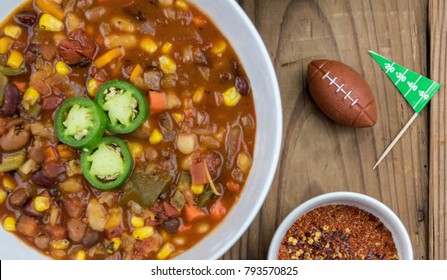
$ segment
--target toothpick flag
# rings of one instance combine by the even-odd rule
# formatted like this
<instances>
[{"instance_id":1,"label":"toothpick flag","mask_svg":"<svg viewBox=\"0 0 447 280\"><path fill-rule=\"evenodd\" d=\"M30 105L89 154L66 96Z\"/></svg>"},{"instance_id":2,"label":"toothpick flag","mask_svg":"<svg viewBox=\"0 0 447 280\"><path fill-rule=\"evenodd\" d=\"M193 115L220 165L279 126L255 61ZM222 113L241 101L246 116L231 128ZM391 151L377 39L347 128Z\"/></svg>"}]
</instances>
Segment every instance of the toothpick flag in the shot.
<instances>
[{"instance_id":1,"label":"toothpick flag","mask_svg":"<svg viewBox=\"0 0 447 280\"><path fill-rule=\"evenodd\" d=\"M433 81L394 62L372 51L369 51L370 54L380 66L414 110L415 113L384 152L376 164L373 168L374 170L396 143L422 110L428 103L439 89L441 85Z\"/></svg>"}]
</instances>

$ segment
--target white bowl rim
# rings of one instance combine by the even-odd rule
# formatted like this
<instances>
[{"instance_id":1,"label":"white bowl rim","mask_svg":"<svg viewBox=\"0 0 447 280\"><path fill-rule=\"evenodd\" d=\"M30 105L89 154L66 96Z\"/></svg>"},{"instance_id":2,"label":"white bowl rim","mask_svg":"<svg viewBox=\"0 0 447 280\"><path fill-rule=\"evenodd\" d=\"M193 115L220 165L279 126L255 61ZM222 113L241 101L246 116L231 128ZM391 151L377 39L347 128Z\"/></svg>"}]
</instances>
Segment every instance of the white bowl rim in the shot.
<instances>
[{"instance_id":1,"label":"white bowl rim","mask_svg":"<svg viewBox=\"0 0 447 280\"><path fill-rule=\"evenodd\" d=\"M346 205L355 206L372 214L381 220L384 224L391 232L399 254L399 259L404 260L413 260L413 252L411 240L405 227L399 218L388 206L376 199L364 194L346 191L341 191L337 192L332 192L319 195L308 200L301 204L289 213L276 230L270 245L267 260L277 260L277 256L281 242L287 231L298 218L312 210L325 205Z\"/></svg>"}]
</instances>

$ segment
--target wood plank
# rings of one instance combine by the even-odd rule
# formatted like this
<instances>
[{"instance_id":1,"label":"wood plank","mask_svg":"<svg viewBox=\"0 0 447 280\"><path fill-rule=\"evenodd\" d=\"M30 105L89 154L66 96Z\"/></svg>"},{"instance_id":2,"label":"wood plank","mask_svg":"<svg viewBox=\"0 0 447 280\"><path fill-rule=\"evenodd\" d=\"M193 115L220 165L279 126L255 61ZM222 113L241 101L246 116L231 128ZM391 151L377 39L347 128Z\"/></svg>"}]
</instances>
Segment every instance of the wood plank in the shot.
<instances>
[{"instance_id":1,"label":"wood plank","mask_svg":"<svg viewBox=\"0 0 447 280\"><path fill-rule=\"evenodd\" d=\"M256 25L272 57L281 88L284 119L283 149L282 156L272 188L262 209L248 231L234 247L224 255L222 259L266 259L269 244L274 231L284 217L297 205L314 196L331 191L354 191L369 195L383 202L400 216L412 239L415 259L427 258L427 224L423 214L427 214L428 184L427 112L423 112L389 155L375 171L371 170L378 157L412 115L413 111L369 55L368 50L374 50L416 71L426 75L426 37L427 1L411 0L406 1L392 0L348 1L239 0L239 2ZM349 65L364 75L375 94L378 105L378 122L373 128L355 129L338 125L324 116L310 97L306 81L307 64L315 58L327 58L341 61Z\"/></svg>"},{"instance_id":2,"label":"wood plank","mask_svg":"<svg viewBox=\"0 0 447 280\"><path fill-rule=\"evenodd\" d=\"M429 178L430 184L429 215L430 219L429 226L429 255L430 259L447 259L447 214L446 210L447 196L446 186L447 180L447 165L445 161L447 149L446 143L447 131L445 120L447 111L446 112L447 97L445 87L447 80L445 67L447 63L446 47L447 37L447 6L445 1L441 0L431 0L429 3L429 21L430 43L430 68L431 78L442 84L440 91L431 101L430 114L430 167Z\"/></svg>"}]
</instances>

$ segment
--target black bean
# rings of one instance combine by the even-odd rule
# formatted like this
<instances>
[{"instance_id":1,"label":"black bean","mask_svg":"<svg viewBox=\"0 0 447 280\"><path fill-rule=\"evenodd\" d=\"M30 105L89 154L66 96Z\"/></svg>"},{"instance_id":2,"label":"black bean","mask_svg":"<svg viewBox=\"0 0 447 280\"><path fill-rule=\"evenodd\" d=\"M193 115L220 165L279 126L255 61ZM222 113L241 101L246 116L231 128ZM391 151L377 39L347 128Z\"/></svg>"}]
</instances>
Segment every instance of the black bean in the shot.
<instances>
[{"instance_id":1,"label":"black bean","mask_svg":"<svg viewBox=\"0 0 447 280\"><path fill-rule=\"evenodd\" d=\"M180 221L176 218L172 218L165 221L164 224L165 229L168 233L173 234L177 233L180 225Z\"/></svg>"},{"instance_id":2,"label":"black bean","mask_svg":"<svg viewBox=\"0 0 447 280\"><path fill-rule=\"evenodd\" d=\"M37 19L37 14L31 11L21 11L14 15L14 19L17 23L22 24L26 26L30 27L34 25Z\"/></svg>"},{"instance_id":3,"label":"black bean","mask_svg":"<svg viewBox=\"0 0 447 280\"><path fill-rule=\"evenodd\" d=\"M18 113L18 107L21 101L21 95L17 87L14 83L9 83L5 85L4 92L5 92L4 101L2 108L2 110L3 116L7 117L11 117Z\"/></svg>"},{"instance_id":4,"label":"black bean","mask_svg":"<svg viewBox=\"0 0 447 280\"><path fill-rule=\"evenodd\" d=\"M47 174L41 169L32 174L31 176L31 180L37 185L44 187L53 187L55 183L53 179L49 178Z\"/></svg>"},{"instance_id":5,"label":"black bean","mask_svg":"<svg viewBox=\"0 0 447 280\"><path fill-rule=\"evenodd\" d=\"M237 76L235 79L235 86L241 95L245 96L249 95L250 91L250 86L248 81L247 78L241 76Z\"/></svg>"},{"instance_id":6,"label":"black bean","mask_svg":"<svg viewBox=\"0 0 447 280\"><path fill-rule=\"evenodd\" d=\"M99 240L99 235L98 231L95 231L89 228L87 228L87 229L84 236L81 241L84 247L90 248L95 245L96 245Z\"/></svg>"}]
</instances>

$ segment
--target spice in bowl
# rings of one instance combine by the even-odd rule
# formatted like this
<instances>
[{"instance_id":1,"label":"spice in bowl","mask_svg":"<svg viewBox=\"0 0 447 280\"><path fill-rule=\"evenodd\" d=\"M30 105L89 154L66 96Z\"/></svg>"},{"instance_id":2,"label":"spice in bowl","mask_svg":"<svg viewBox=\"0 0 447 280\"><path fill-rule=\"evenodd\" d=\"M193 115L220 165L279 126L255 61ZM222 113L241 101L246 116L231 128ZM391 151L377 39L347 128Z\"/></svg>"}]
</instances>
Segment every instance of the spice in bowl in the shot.
<instances>
[{"instance_id":1,"label":"spice in bowl","mask_svg":"<svg viewBox=\"0 0 447 280\"><path fill-rule=\"evenodd\" d=\"M302 260L323 259L334 260L332 259L355 260L392 260L399 259L397 249L390 231L382 222L379 218L368 212L357 207L339 204L321 206L308 212L295 221L285 234L280 245L278 255L278 260Z\"/></svg>"}]
</instances>

